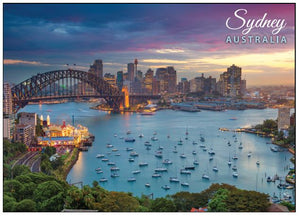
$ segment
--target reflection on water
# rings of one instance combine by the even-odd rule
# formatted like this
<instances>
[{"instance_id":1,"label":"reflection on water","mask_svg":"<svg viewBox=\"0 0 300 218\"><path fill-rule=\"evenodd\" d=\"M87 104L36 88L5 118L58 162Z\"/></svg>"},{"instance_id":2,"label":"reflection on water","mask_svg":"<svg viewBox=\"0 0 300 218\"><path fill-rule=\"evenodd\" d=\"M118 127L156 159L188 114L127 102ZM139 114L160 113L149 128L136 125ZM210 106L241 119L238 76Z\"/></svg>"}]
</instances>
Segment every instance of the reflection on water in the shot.
<instances>
[{"instance_id":1,"label":"reflection on water","mask_svg":"<svg viewBox=\"0 0 300 218\"><path fill-rule=\"evenodd\" d=\"M266 177L277 174L284 178L291 164L289 160L292 156L289 152L274 152L270 151L269 139L250 134L236 133L236 140L232 132L221 132L217 130L221 127L232 129L261 123L266 119L277 119L277 110L273 109L219 112L205 111L194 113L168 110L158 111L152 116L144 116L134 113L114 114L88 109L92 105L78 102L53 105L44 105L40 107L36 105L28 105L22 111L34 111L45 117L50 114L51 122L58 123L65 119L67 123L72 123L72 114L75 118L75 124L81 124L88 127L90 132L95 135L95 141L89 151L81 153L78 161L68 175L67 181L80 182L91 185L94 180L99 181L103 176L109 181L100 185L109 190L132 192L137 195L154 193L155 198L180 191L199 192L207 188L213 183L227 183L244 189L255 190L273 195L273 192L278 196L284 192L292 192L288 190L280 191L277 187L278 181L274 183L266 183ZM111 166L95 156L102 153L111 162L115 162L120 169L118 178L111 178ZM199 163L190 175L180 174L180 170L187 166L192 166L196 159ZM154 169L165 166L168 172L162 172L161 178L153 178ZM177 177L182 182L188 182L190 187L184 187L177 183L169 183L169 177ZM140 155L133 158L135 162L129 162L130 151L126 151L126 147L131 147ZM124 138L130 136L137 140L133 143L124 142ZM160 149L163 155L162 159L155 157L155 152ZM233 166L237 167L238 178L233 178ZM162 165L164 158L172 161L171 165ZM146 150L145 141L152 143L151 150ZM211 148L216 152L211 160L208 152ZM103 174L97 174L95 170L98 166L103 169ZM157 132L158 141L151 141L154 132ZM168 184L172 189L166 191L160 187ZM127 179L132 176L136 177L136 182L128 182ZM139 162L147 162L149 166L139 167ZM209 176L210 180L201 179L204 172ZM114 147L110 148L105 147L107 143L111 143ZM214 166L218 166L218 173L212 170ZM232 164L230 168L227 163L230 157ZM132 174L136 170L141 170L140 174ZM238 160L231 160L234 155L238 156ZM133 133L129 135L125 134L129 129ZM145 187L146 182L151 184L150 188ZM205 142L200 141L201 136L205 138ZM184 154L187 158L181 158L180 154ZM238 120L229 120L234 116ZM244 148L238 148L241 142ZM252 152L252 156L248 157L248 152ZM186 129L189 133L186 140ZM205 144L207 151L202 150ZM177 144L182 139L182 145ZM178 153L174 153L175 146ZM227 146L229 141L232 146ZM140 138L141 133L144 137ZM259 161L260 165L255 164Z\"/></svg>"}]
</instances>

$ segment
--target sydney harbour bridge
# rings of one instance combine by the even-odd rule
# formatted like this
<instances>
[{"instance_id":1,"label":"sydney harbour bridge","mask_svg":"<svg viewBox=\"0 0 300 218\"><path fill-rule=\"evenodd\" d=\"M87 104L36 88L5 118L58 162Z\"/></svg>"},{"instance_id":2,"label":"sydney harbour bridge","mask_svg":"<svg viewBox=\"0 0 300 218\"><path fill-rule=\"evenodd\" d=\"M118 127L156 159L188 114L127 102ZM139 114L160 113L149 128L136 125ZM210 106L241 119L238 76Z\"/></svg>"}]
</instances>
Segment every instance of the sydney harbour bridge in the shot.
<instances>
[{"instance_id":1,"label":"sydney harbour bridge","mask_svg":"<svg viewBox=\"0 0 300 218\"><path fill-rule=\"evenodd\" d=\"M147 100L160 98L160 95L132 94L128 96L128 92L123 92L111 85L103 79L94 74L78 70L68 69L66 70L57 70L38 74L12 87L12 96L13 110L15 114L20 109L24 107L31 102L36 102L67 99L78 99L91 98L91 97L104 99L113 111L118 112L122 108L124 108L125 100L129 98L132 102L144 102ZM92 92L88 92L87 89L92 89Z\"/></svg>"}]
</instances>

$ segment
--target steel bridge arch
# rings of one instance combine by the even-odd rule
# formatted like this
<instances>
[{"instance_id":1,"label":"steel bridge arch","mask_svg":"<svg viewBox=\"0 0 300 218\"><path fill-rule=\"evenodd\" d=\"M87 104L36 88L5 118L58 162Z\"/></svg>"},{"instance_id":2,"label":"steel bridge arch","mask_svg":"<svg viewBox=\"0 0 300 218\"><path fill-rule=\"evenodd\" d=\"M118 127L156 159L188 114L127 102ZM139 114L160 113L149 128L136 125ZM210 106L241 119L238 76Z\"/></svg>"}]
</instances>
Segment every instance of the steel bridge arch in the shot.
<instances>
[{"instance_id":1,"label":"steel bridge arch","mask_svg":"<svg viewBox=\"0 0 300 218\"><path fill-rule=\"evenodd\" d=\"M91 86L98 93L100 98L104 98L111 107L115 110L119 110L119 108L124 96L118 89L113 87L105 81L99 77L94 74L83 71L77 70L69 69L67 70L56 70L38 74L18 84L11 89L12 94L14 111L17 112L21 108L25 106L35 97L41 96L43 89L52 84L62 79L69 78L77 79Z\"/></svg>"}]
</instances>

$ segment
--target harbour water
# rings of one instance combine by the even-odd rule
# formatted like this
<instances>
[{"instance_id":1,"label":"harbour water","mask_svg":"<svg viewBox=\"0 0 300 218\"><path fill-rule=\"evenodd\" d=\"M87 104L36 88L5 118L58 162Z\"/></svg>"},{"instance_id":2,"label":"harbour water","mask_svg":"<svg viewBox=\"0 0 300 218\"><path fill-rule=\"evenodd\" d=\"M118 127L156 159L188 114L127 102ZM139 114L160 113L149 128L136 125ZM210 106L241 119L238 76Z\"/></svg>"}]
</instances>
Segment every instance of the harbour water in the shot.
<instances>
[{"instance_id":1,"label":"harbour water","mask_svg":"<svg viewBox=\"0 0 300 218\"><path fill-rule=\"evenodd\" d=\"M89 128L90 132L95 135L95 140L88 152L81 152L78 160L66 178L69 183L83 182L84 185L91 185L93 181L98 181L102 178L107 178L107 181L99 184L107 190L130 192L137 196L144 194L149 195L153 193L154 198L176 193L180 191L199 192L207 188L213 183L227 183L243 189L255 190L280 197L285 193L293 194L292 190L282 190L277 188L279 181L267 183L267 178L276 174L284 179L289 169L293 164L289 161L292 156L288 151L274 152L270 151L271 144L267 144L271 139L245 133L221 132L217 129L221 127L231 129L249 126L261 123L266 119L277 119L277 109L235 111L231 110L222 112L204 111L191 113L182 111L164 110L156 112L154 116L143 116L137 113L115 114L88 109L94 104L70 102L69 103L48 105L28 105L20 111L35 112L44 116L50 115L51 123L60 123L64 120L72 125L72 116L74 115L75 125L81 124ZM115 172L120 176L115 178L111 178L111 166L107 162L114 162L120 170ZM152 178L155 168L167 167L167 172L161 172L162 176L158 178ZM187 166L195 166L190 175L180 174L180 170ZM138 157L131 157L126 148L132 148L138 153ZM169 183L169 177L178 177L180 183ZM105 162L100 158L96 158L96 154L104 154L109 161ZM159 158L155 157L155 153L160 147L163 157ZM238 177L234 178L232 168L236 164ZM164 159L169 159L173 164L165 165L161 164ZM144 144L148 140L151 144L151 150L147 150ZM135 142L124 142L126 137L135 138ZM212 156L208 154L211 148L215 152L212 159L208 159ZM149 166L139 167L140 162L147 162ZM201 177L204 173L208 175L210 179L206 180ZM127 181L130 177L135 177L137 181L131 182ZM165 190L161 187L167 184L171 189ZM103 172L98 174L95 169L100 167ZM190 186L181 186L181 182L187 182ZM227 166L229 158L232 163L231 167ZM199 161L199 165L192 165L195 160ZM231 159L235 154L239 158L236 160ZM214 166L218 167L218 172L213 171ZM154 135L158 141L150 140ZM181 158L180 154L185 154L186 158ZM129 162L129 158L133 158L135 162ZM205 139L204 143L200 141L201 137ZM244 148L238 148L241 142ZM132 174L137 170L141 171L137 174ZM150 183L150 187L145 187L146 183ZM114 145L107 149L107 144ZM181 138L182 145L177 144ZM202 150L205 144L207 151ZM176 146L177 153L173 152ZM249 152L253 154L248 158ZM229 141L232 146L227 146ZM142 133L144 137L139 137ZM255 164L259 161L260 165Z\"/></svg>"}]
</instances>

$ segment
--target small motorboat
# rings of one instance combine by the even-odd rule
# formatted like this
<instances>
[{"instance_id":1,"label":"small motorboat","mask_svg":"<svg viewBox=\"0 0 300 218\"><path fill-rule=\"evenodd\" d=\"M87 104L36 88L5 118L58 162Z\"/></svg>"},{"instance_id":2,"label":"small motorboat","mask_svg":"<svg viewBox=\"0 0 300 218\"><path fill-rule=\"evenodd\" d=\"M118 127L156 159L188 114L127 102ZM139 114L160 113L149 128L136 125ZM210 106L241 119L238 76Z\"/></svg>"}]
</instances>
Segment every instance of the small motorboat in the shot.
<instances>
[{"instance_id":1,"label":"small motorboat","mask_svg":"<svg viewBox=\"0 0 300 218\"><path fill-rule=\"evenodd\" d=\"M181 153L180 158L186 158L186 157L183 153L182 155Z\"/></svg>"},{"instance_id":2,"label":"small motorboat","mask_svg":"<svg viewBox=\"0 0 300 218\"><path fill-rule=\"evenodd\" d=\"M167 165L173 164L172 163L172 161L168 159L164 159L166 160L163 160L162 164Z\"/></svg>"},{"instance_id":3,"label":"small motorboat","mask_svg":"<svg viewBox=\"0 0 300 218\"><path fill-rule=\"evenodd\" d=\"M157 168L153 171L158 172L167 172L167 168Z\"/></svg>"},{"instance_id":4,"label":"small motorboat","mask_svg":"<svg viewBox=\"0 0 300 218\"><path fill-rule=\"evenodd\" d=\"M144 136L145 135L141 134L140 133L139 138L143 138Z\"/></svg>"},{"instance_id":5,"label":"small motorboat","mask_svg":"<svg viewBox=\"0 0 300 218\"><path fill-rule=\"evenodd\" d=\"M232 176L236 178L238 177L238 173L237 172L233 172Z\"/></svg>"},{"instance_id":6,"label":"small motorboat","mask_svg":"<svg viewBox=\"0 0 300 218\"><path fill-rule=\"evenodd\" d=\"M137 152L132 152L131 151L130 156L134 157L139 156Z\"/></svg>"},{"instance_id":7,"label":"small motorboat","mask_svg":"<svg viewBox=\"0 0 300 218\"><path fill-rule=\"evenodd\" d=\"M193 164L195 165L199 165L199 162L196 160L194 160Z\"/></svg>"},{"instance_id":8,"label":"small motorboat","mask_svg":"<svg viewBox=\"0 0 300 218\"><path fill-rule=\"evenodd\" d=\"M181 186L185 187L189 187L189 183L185 182L183 182L182 181Z\"/></svg>"},{"instance_id":9,"label":"small motorboat","mask_svg":"<svg viewBox=\"0 0 300 218\"><path fill-rule=\"evenodd\" d=\"M260 165L260 161L257 161L256 164L258 167Z\"/></svg>"},{"instance_id":10,"label":"small motorboat","mask_svg":"<svg viewBox=\"0 0 300 218\"><path fill-rule=\"evenodd\" d=\"M113 171L119 171L121 169L118 167L111 167L110 170Z\"/></svg>"},{"instance_id":11,"label":"small motorboat","mask_svg":"<svg viewBox=\"0 0 300 218\"><path fill-rule=\"evenodd\" d=\"M127 151L133 151L135 149L127 147L126 150Z\"/></svg>"},{"instance_id":12,"label":"small motorboat","mask_svg":"<svg viewBox=\"0 0 300 218\"><path fill-rule=\"evenodd\" d=\"M135 142L135 139L133 138L125 138L125 142Z\"/></svg>"},{"instance_id":13,"label":"small motorboat","mask_svg":"<svg viewBox=\"0 0 300 218\"><path fill-rule=\"evenodd\" d=\"M135 182L136 180L136 178L132 177L131 177L126 180L129 182Z\"/></svg>"},{"instance_id":14,"label":"small motorboat","mask_svg":"<svg viewBox=\"0 0 300 218\"><path fill-rule=\"evenodd\" d=\"M202 179L209 180L210 179L208 175L207 174L203 174L202 177Z\"/></svg>"},{"instance_id":15,"label":"small motorboat","mask_svg":"<svg viewBox=\"0 0 300 218\"><path fill-rule=\"evenodd\" d=\"M106 156L103 154L98 154L97 153L96 158L102 158Z\"/></svg>"},{"instance_id":16,"label":"small motorboat","mask_svg":"<svg viewBox=\"0 0 300 218\"><path fill-rule=\"evenodd\" d=\"M237 166L235 164L233 167L232 165L232 170L235 171L237 171Z\"/></svg>"},{"instance_id":17,"label":"small motorboat","mask_svg":"<svg viewBox=\"0 0 300 218\"><path fill-rule=\"evenodd\" d=\"M158 178L161 177L161 174L155 173L151 176L154 178Z\"/></svg>"},{"instance_id":18,"label":"small motorboat","mask_svg":"<svg viewBox=\"0 0 300 218\"><path fill-rule=\"evenodd\" d=\"M175 183L179 183L180 182L178 178L176 177L171 177L170 176L169 181Z\"/></svg>"},{"instance_id":19,"label":"small motorboat","mask_svg":"<svg viewBox=\"0 0 300 218\"><path fill-rule=\"evenodd\" d=\"M138 174L142 172L140 170L136 170L131 172L133 173L131 174Z\"/></svg>"},{"instance_id":20,"label":"small motorboat","mask_svg":"<svg viewBox=\"0 0 300 218\"><path fill-rule=\"evenodd\" d=\"M107 165L110 166L115 166L116 165L115 162L108 162Z\"/></svg>"},{"instance_id":21,"label":"small motorboat","mask_svg":"<svg viewBox=\"0 0 300 218\"><path fill-rule=\"evenodd\" d=\"M129 163L130 162L134 162L135 161L134 158L128 158Z\"/></svg>"},{"instance_id":22,"label":"small motorboat","mask_svg":"<svg viewBox=\"0 0 300 218\"><path fill-rule=\"evenodd\" d=\"M112 173L111 176L113 178L119 177L119 175L115 173Z\"/></svg>"},{"instance_id":23,"label":"small motorboat","mask_svg":"<svg viewBox=\"0 0 300 218\"><path fill-rule=\"evenodd\" d=\"M147 183L146 182L145 187L149 188L151 186L149 185L151 184Z\"/></svg>"},{"instance_id":24,"label":"small motorboat","mask_svg":"<svg viewBox=\"0 0 300 218\"><path fill-rule=\"evenodd\" d=\"M103 177L103 178L100 179L99 182L107 182L108 180L108 179Z\"/></svg>"},{"instance_id":25,"label":"small motorboat","mask_svg":"<svg viewBox=\"0 0 300 218\"><path fill-rule=\"evenodd\" d=\"M148 141L147 141L143 144L146 146L151 146L151 143Z\"/></svg>"},{"instance_id":26,"label":"small motorboat","mask_svg":"<svg viewBox=\"0 0 300 218\"><path fill-rule=\"evenodd\" d=\"M180 174L190 175L191 173L191 171L185 169L181 169L180 172Z\"/></svg>"},{"instance_id":27,"label":"small motorboat","mask_svg":"<svg viewBox=\"0 0 300 218\"><path fill-rule=\"evenodd\" d=\"M214 166L213 169L214 172L218 172L218 170L217 166Z\"/></svg>"},{"instance_id":28,"label":"small motorboat","mask_svg":"<svg viewBox=\"0 0 300 218\"><path fill-rule=\"evenodd\" d=\"M140 162L142 163L139 163L140 168L141 167L148 166L148 163L144 162Z\"/></svg>"},{"instance_id":29,"label":"small motorboat","mask_svg":"<svg viewBox=\"0 0 300 218\"><path fill-rule=\"evenodd\" d=\"M113 145L108 143L106 146L108 148L112 148L113 146Z\"/></svg>"},{"instance_id":30,"label":"small motorboat","mask_svg":"<svg viewBox=\"0 0 300 218\"><path fill-rule=\"evenodd\" d=\"M166 185L162 186L161 188L165 190L169 190L170 188L170 186Z\"/></svg>"}]
</instances>

